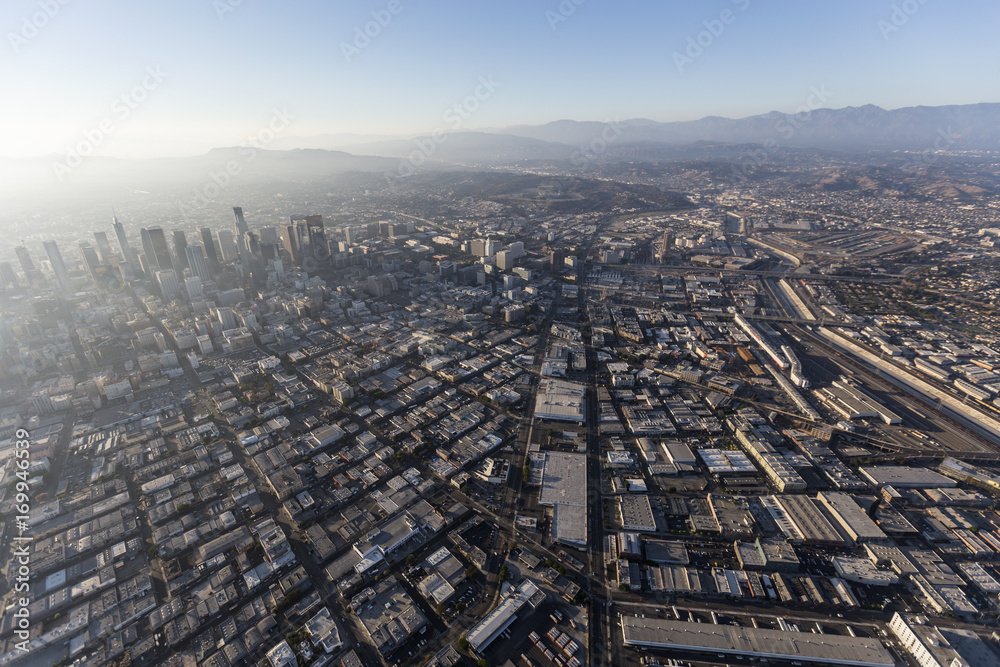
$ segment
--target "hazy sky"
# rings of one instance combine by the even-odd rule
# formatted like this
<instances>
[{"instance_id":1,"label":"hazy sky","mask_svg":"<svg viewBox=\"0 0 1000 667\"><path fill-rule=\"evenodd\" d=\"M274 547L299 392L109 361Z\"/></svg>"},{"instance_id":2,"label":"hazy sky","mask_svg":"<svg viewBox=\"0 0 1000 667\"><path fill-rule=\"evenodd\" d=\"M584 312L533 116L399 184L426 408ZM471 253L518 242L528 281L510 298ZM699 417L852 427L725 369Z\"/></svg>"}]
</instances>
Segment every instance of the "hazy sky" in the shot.
<instances>
[{"instance_id":1,"label":"hazy sky","mask_svg":"<svg viewBox=\"0 0 1000 667\"><path fill-rule=\"evenodd\" d=\"M433 130L491 128L561 119L594 120L641 117L667 121L714 115L737 117L775 110L792 111L806 102L811 86L826 87L831 108L873 103L886 108L1000 101L996 72L1000 70L1000 4L992 0L837 0L828 2L777 0L463 0L2 0L0 14L5 43L0 48L0 155L44 155L87 141L101 154L125 156L196 154L214 146L237 144L271 124L287 137L326 133L415 134ZM275 109L295 117L276 122Z\"/></svg>"}]
</instances>

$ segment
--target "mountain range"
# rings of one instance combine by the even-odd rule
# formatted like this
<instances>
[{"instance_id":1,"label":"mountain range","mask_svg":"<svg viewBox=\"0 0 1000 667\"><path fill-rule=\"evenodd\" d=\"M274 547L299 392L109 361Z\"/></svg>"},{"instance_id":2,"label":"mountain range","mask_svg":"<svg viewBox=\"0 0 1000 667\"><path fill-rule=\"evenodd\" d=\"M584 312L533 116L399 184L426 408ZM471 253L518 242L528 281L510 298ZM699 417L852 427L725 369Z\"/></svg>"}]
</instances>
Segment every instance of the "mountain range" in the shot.
<instances>
[{"instance_id":1,"label":"mountain range","mask_svg":"<svg viewBox=\"0 0 1000 667\"><path fill-rule=\"evenodd\" d=\"M569 159L575 154L606 153L639 143L678 147L700 142L774 145L780 147L826 149L845 151L894 150L1000 150L1000 103L982 103L969 105L921 106L888 110L872 105L834 109L822 108L789 114L776 111L738 119L710 116L695 121L661 122L641 118L603 122L560 120L540 125L522 125L472 132L456 132L438 136L438 142L427 136L372 141L366 137L352 143L352 135L330 135L278 138L271 147L279 149L298 148L338 149L357 155L400 157L422 152L428 160L464 162L499 162L536 159Z\"/></svg>"}]
</instances>

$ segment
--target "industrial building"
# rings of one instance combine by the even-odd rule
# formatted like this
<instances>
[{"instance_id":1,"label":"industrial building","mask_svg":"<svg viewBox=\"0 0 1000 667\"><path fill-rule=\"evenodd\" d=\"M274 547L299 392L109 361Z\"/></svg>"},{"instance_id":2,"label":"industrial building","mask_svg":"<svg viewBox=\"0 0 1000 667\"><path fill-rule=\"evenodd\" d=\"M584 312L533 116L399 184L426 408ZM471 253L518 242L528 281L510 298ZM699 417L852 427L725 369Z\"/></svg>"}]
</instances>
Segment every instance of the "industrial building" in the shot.
<instances>
[{"instance_id":1,"label":"industrial building","mask_svg":"<svg viewBox=\"0 0 1000 667\"><path fill-rule=\"evenodd\" d=\"M503 597L498 605L465 636L473 650L480 654L517 619L519 614L526 609L529 613L545 599L545 592L530 579L526 579L517 586L510 589Z\"/></svg>"},{"instance_id":2,"label":"industrial building","mask_svg":"<svg viewBox=\"0 0 1000 667\"><path fill-rule=\"evenodd\" d=\"M534 415L536 419L555 421L574 422L582 425L585 420L585 397L586 387L582 384L549 378L543 378L537 394Z\"/></svg>"},{"instance_id":3,"label":"industrial building","mask_svg":"<svg viewBox=\"0 0 1000 667\"><path fill-rule=\"evenodd\" d=\"M710 653L732 656L745 656L781 659L813 664L877 667L891 667L895 665L893 657L877 639L741 627L703 623L693 623L623 615L622 620L624 643L629 646L659 648Z\"/></svg>"},{"instance_id":4,"label":"industrial building","mask_svg":"<svg viewBox=\"0 0 1000 667\"><path fill-rule=\"evenodd\" d=\"M656 532L656 523L648 495L619 496L619 509L622 525L625 530L651 532Z\"/></svg>"},{"instance_id":5,"label":"industrial building","mask_svg":"<svg viewBox=\"0 0 1000 667\"><path fill-rule=\"evenodd\" d=\"M957 486L957 482L931 470L906 466L875 466L859 468L860 477L872 485L878 487L889 485L898 488L949 488Z\"/></svg>"},{"instance_id":6,"label":"industrial building","mask_svg":"<svg viewBox=\"0 0 1000 667\"><path fill-rule=\"evenodd\" d=\"M817 495L817 502L822 505L844 533L853 543L874 542L886 541L888 538L878 525L862 510L849 494L824 492Z\"/></svg>"},{"instance_id":7,"label":"industrial building","mask_svg":"<svg viewBox=\"0 0 1000 667\"><path fill-rule=\"evenodd\" d=\"M787 539L801 542L834 545L841 545L844 541L840 534L821 513L812 499L801 495L787 495L783 496L768 496L760 499Z\"/></svg>"},{"instance_id":8,"label":"industrial building","mask_svg":"<svg viewBox=\"0 0 1000 667\"><path fill-rule=\"evenodd\" d=\"M541 468L541 477L539 497L539 505L553 506L553 517L551 527L551 540L572 546L585 546L587 542L587 484L586 454L546 452L539 462L537 458L533 464Z\"/></svg>"},{"instance_id":9,"label":"industrial building","mask_svg":"<svg viewBox=\"0 0 1000 667\"><path fill-rule=\"evenodd\" d=\"M902 615L897 612L893 616L888 625L901 644L921 667L1000 667L1000 658L972 631L950 628L940 628L927 624L927 619L921 616L911 615Z\"/></svg>"}]
</instances>

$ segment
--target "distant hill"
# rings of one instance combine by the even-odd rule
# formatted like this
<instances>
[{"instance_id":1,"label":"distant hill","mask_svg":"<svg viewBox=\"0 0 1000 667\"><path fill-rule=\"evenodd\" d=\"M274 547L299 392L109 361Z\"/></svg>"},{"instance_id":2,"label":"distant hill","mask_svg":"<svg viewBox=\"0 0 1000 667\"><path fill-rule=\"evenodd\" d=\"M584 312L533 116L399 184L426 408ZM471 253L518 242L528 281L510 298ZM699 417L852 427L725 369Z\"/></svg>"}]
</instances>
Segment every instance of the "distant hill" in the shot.
<instances>
[{"instance_id":1,"label":"distant hill","mask_svg":"<svg viewBox=\"0 0 1000 667\"><path fill-rule=\"evenodd\" d=\"M888 110L872 105L834 109L820 109L797 116L774 111L765 114L738 119L730 119L712 116L693 121L663 123L645 119L631 119L610 123L562 120L535 126L520 125L499 129L498 133L576 146L587 146L599 136L614 136L613 144L645 143L650 142L681 145L702 141L730 143L762 143L770 139L782 146L861 151L877 149L900 150L955 149L1000 150L1000 103L929 107L922 106Z\"/></svg>"}]
</instances>

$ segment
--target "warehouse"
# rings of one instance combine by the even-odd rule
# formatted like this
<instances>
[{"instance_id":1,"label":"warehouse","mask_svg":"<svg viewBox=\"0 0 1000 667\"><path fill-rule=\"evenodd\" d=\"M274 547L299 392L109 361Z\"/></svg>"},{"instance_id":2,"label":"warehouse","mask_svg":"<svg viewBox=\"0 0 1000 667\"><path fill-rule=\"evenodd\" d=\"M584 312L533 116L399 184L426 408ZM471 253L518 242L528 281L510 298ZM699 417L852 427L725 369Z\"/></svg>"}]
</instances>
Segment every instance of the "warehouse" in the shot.
<instances>
[{"instance_id":1,"label":"warehouse","mask_svg":"<svg viewBox=\"0 0 1000 667\"><path fill-rule=\"evenodd\" d=\"M538 419L556 421L574 422L582 425L585 420L585 386L581 384L549 378L544 378L541 383L537 395L534 416Z\"/></svg>"},{"instance_id":2,"label":"warehouse","mask_svg":"<svg viewBox=\"0 0 1000 667\"><path fill-rule=\"evenodd\" d=\"M738 656L764 657L816 664L885 667L894 666L895 660L877 639L764 629L622 616L624 643L629 646L663 648Z\"/></svg>"},{"instance_id":3,"label":"warehouse","mask_svg":"<svg viewBox=\"0 0 1000 667\"><path fill-rule=\"evenodd\" d=\"M890 485L896 488L948 488L957 486L957 482L945 476L931 470L906 466L876 466L859 468L860 476L871 485L878 487Z\"/></svg>"}]
</instances>

